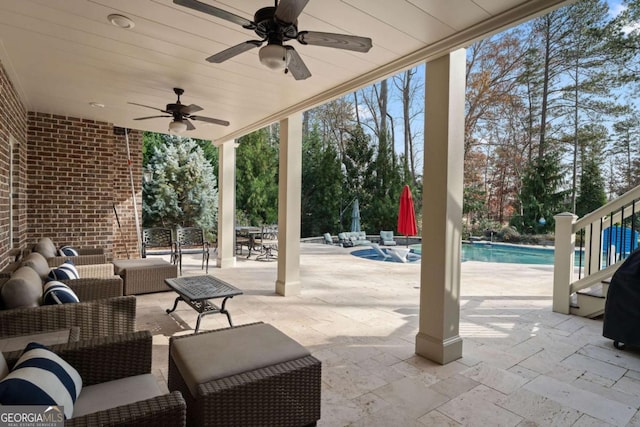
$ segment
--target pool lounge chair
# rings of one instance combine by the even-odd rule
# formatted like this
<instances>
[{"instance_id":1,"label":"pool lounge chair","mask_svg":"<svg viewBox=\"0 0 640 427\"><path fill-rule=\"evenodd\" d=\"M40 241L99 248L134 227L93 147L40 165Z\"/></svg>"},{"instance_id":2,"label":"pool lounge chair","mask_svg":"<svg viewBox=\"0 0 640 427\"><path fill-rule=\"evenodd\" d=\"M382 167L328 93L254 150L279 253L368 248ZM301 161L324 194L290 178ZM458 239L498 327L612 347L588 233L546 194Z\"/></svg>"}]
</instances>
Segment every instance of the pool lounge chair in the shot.
<instances>
[{"instance_id":1,"label":"pool lounge chair","mask_svg":"<svg viewBox=\"0 0 640 427\"><path fill-rule=\"evenodd\" d=\"M375 243L371 243L370 245L373 250L383 259L386 259L391 257L391 256L381 249L379 245Z\"/></svg>"},{"instance_id":2,"label":"pool lounge chair","mask_svg":"<svg viewBox=\"0 0 640 427\"><path fill-rule=\"evenodd\" d=\"M380 231L380 244L386 246L395 246L398 244L397 243L394 239L394 235L393 231Z\"/></svg>"}]
</instances>

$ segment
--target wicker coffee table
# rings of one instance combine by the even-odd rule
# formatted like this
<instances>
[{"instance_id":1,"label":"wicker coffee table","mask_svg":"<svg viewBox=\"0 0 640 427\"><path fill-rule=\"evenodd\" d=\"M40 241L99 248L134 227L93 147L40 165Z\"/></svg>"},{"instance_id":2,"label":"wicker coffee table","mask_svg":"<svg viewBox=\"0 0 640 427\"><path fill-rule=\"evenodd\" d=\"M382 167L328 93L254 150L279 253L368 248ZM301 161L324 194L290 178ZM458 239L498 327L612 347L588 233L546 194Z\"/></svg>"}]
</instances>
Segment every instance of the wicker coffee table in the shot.
<instances>
[{"instance_id":1,"label":"wicker coffee table","mask_svg":"<svg viewBox=\"0 0 640 427\"><path fill-rule=\"evenodd\" d=\"M203 275L201 276L193 276L165 279L165 283L178 294L173 307L166 310L167 314L173 312L177 307L179 301L183 301L199 313L196 324L195 333L197 333L199 329L201 318L206 315L218 313L222 313L226 315L230 326L234 326L229 311L225 308L227 300L232 297L243 293L241 290L219 279L209 275ZM224 298L220 307L210 302L210 299Z\"/></svg>"}]
</instances>

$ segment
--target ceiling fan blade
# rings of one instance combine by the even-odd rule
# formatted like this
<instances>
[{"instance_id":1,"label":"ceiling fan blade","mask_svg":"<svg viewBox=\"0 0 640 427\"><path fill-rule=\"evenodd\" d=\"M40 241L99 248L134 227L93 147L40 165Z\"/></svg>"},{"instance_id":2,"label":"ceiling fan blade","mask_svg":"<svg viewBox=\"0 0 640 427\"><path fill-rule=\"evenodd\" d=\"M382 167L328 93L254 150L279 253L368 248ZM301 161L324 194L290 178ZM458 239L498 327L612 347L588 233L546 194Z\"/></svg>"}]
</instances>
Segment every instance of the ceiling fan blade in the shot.
<instances>
[{"instance_id":1,"label":"ceiling fan blade","mask_svg":"<svg viewBox=\"0 0 640 427\"><path fill-rule=\"evenodd\" d=\"M194 130L195 128L195 127L187 118L183 118L182 121L183 122L187 125L187 130Z\"/></svg>"},{"instance_id":2,"label":"ceiling fan blade","mask_svg":"<svg viewBox=\"0 0 640 427\"><path fill-rule=\"evenodd\" d=\"M281 0L277 6L275 13L275 17L279 20L285 23L295 23L298 17L302 12L309 0Z\"/></svg>"},{"instance_id":3,"label":"ceiling fan blade","mask_svg":"<svg viewBox=\"0 0 640 427\"><path fill-rule=\"evenodd\" d=\"M306 66L304 62L295 49L291 46L284 46L287 50L287 54L288 58L287 68L291 73L296 80L302 80L306 79L312 75L309 70Z\"/></svg>"},{"instance_id":4,"label":"ceiling fan blade","mask_svg":"<svg viewBox=\"0 0 640 427\"><path fill-rule=\"evenodd\" d=\"M310 31L300 31L297 38L300 43L305 44L319 46L342 49L366 53L372 48L372 40L369 38L350 35Z\"/></svg>"},{"instance_id":5,"label":"ceiling fan blade","mask_svg":"<svg viewBox=\"0 0 640 427\"><path fill-rule=\"evenodd\" d=\"M203 111L203 108L197 105L193 104L189 105L183 105L181 108L181 113L189 115L199 111Z\"/></svg>"},{"instance_id":6,"label":"ceiling fan blade","mask_svg":"<svg viewBox=\"0 0 640 427\"><path fill-rule=\"evenodd\" d=\"M150 116L135 118L132 120L143 120L157 118L162 118L171 117L173 116L165 115L158 115L154 116Z\"/></svg>"},{"instance_id":7,"label":"ceiling fan blade","mask_svg":"<svg viewBox=\"0 0 640 427\"><path fill-rule=\"evenodd\" d=\"M239 16L224 10L196 0L172 0L176 4L182 6L201 12L220 18L239 25L248 29L255 29L255 24L251 21Z\"/></svg>"},{"instance_id":8,"label":"ceiling fan blade","mask_svg":"<svg viewBox=\"0 0 640 427\"><path fill-rule=\"evenodd\" d=\"M201 121L203 122L215 124L223 126L228 126L230 123L227 121L222 120L218 119L200 116L190 116L189 118L196 121Z\"/></svg>"},{"instance_id":9,"label":"ceiling fan blade","mask_svg":"<svg viewBox=\"0 0 640 427\"><path fill-rule=\"evenodd\" d=\"M236 56L253 48L258 47L264 42L261 41L251 40L231 47L211 56L205 59L209 62L214 63L221 63Z\"/></svg>"},{"instance_id":10,"label":"ceiling fan blade","mask_svg":"<svg viewBox=\"0 0 640 427\"><path fill-rule=\"evenodd\" d=\"M148 108L163 112L168 113L167 111L154 107L142 104L130 102L128 102L128 104L145 107Z\"/></svg>"}]
</instances>

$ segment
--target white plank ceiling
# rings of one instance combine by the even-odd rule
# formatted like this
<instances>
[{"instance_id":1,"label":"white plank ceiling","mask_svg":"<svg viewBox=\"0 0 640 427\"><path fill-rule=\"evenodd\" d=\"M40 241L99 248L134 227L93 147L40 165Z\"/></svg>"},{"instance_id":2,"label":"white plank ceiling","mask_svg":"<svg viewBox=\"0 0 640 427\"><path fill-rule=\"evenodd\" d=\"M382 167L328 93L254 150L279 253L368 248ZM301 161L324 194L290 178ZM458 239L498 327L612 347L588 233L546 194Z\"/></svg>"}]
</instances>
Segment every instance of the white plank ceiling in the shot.
<instances>
[{"instance_id":1,"label":"white plank ceiling","mask_svg":"<svg viewBox=\"0 0 640 427\"><path fill-rule=\"evenodd\" d=\"M98 120L129 128L166 132L170 118L133 121L137 117L155 115L155 111L127 103L132 102L163 108L176 100L172 87L184 88L182 102L204 107L198 114L230 121L229 127L195 122L196 129L184 134L199 138L224 141L244 134L294 112L303 110L407 68L427 59L467 45L478 39L545 12L567 2L557 0L310 0L298 20L298 30L324 31L370 37L374 45L368 54L301 44L294 40L286 43L295 47L313 75L306 80L296 81L291 75L265 68L258 60L258 48L245 52L221 64L208 63L205 58L229 47L257 37L253 32L225 20L174 4L172 0L0 0L0 60L28 110ZM201 0L250 20L257 9L274 4L264 0ZM126 16L135 22L133 29L121 29L111 24L106 17L114 13ZM104 104L103 108L92 107L90 103Z\"/></svg>"}]
</instances>

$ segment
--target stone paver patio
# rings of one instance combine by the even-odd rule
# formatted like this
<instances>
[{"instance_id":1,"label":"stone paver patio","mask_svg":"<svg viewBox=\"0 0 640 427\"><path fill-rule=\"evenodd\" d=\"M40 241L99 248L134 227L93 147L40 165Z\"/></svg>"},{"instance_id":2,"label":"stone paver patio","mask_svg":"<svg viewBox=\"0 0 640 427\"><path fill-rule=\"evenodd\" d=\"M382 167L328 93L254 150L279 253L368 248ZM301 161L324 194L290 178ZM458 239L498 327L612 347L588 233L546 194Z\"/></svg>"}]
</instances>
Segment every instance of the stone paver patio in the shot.
<instances>
[{"instance_id":1,"label":"stone paver patio","mask_svg":"<svg viewBox=\"0 0 640 427\"><path fill-rule=\"evenodd\" d=\"M275 294L276 262L261 262L239 256L235 269L211 268L210 272L244 291L227 303L235 325L259 321L272 324L307 347L323 363L322 412L321 426L608 426L640 426L640 352L615 350L611 341L602 336L602 321L559 314L551 312L552 266L466 262L462 264L460 333L464 341L462 358L442 367L414 354L414 344L418 321L420 264L400 264L363 259L350 255L354 249L303 242L301 260L302 295L284 298ZM172 306L175 293L164 292L138 296L138 329L150 329L154 335L154 371L162 387L166 388L168 336L193 332L196 312L182 303L170 316L164 310ZM211 315L202 319L201 329L206 330L229 326L224 315ZM195 256L183 265L184 275L204 274Z\"/></svg>"}]
</instances>

